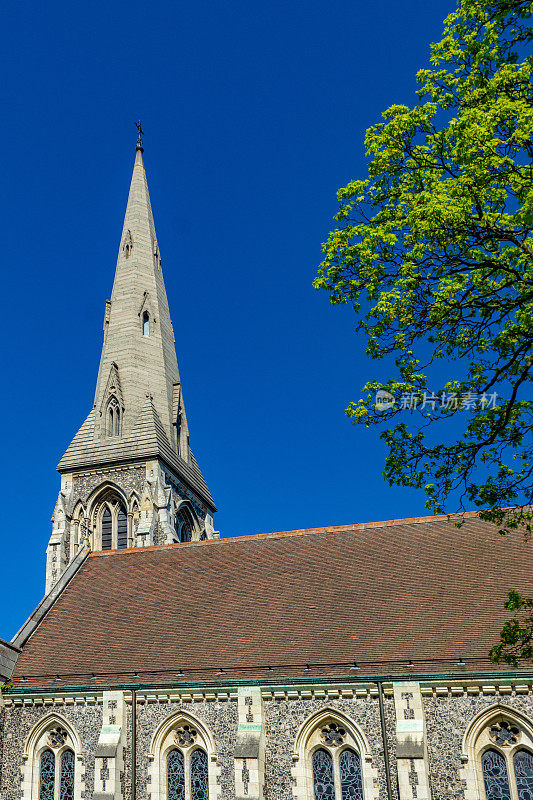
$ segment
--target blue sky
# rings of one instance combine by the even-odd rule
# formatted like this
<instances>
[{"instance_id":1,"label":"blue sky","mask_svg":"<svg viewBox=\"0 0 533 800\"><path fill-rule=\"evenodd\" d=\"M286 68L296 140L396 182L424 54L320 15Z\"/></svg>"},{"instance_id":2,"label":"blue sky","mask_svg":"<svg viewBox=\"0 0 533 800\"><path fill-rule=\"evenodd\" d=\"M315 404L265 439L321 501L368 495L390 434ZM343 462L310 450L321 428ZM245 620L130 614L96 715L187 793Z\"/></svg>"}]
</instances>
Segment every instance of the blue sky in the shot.
<instances>
[{"instance_id":1,"label":"blue sky","mask_svg":"<svg viewBox=\"0 0 533 800\"><path fill-rule=\"evenodd\" d=\"M342 411L378 369L366 360L350 309L336 309L311 286L336 207L336 189L365 172L363 133L391 103L414 103L415 72L428 64L429 43L438 39L452 2L412 0L367 3L336 0L249 2L111 2L102 4L20 2L6 5L2 35L3 191L0 198L3 227L3 365L5 381L1 397L4 482L0 524L3 557L0 635L9 639L43 595L44 558L59 481L55 466L92 404L101 345L104 303L110 292L134 155L135 119L142 118L145 135L145 160L174 327L193 447L219 507L216 525L224 536L426 514L422 494L388 487L381 476L385 451L377 432L352 427Z\"/></svg>"}]
</instances>

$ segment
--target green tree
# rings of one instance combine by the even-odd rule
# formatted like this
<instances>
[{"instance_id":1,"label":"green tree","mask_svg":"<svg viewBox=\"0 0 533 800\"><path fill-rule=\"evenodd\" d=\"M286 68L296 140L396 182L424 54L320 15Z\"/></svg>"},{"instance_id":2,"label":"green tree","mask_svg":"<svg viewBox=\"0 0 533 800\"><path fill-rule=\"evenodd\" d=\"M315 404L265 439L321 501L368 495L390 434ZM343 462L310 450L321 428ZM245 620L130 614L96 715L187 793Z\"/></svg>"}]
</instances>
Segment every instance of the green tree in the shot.
<instances>
[{"instance_id":1,"label":"green tree","mask_svg":"<svg viewBox=\"0 0 533 800\"><path fill-rule=\"evenodd\" d=\"M314 285L329 292L332 304L353 304L371 359L388 359L396 365L392 380L368 382L358 403L351 403L346 413L356 424L386 424L381 436L388 445L384 474L389 483L425 489L428 508L441 514L456 497L459 510L472 503L482 509L479 515L498 524L502 532L519 528L529 535L533 529L533 456L531 387L533 374L533 59L529 53L533 4L527 0L460 0L457 10L446 19L442 41L431 46L431 67L417 74L419 103L412 108L396 104L383 113L383 121L367 130L368 177L352 181L338 192L337 226L323 246L324 258ZM389 407L376 407L376 391L390 392L395 402ZM411 397L418 398L417 411L406 412L401 407ZM493 657L503 659L511 644L503 646ZM440 376L440 385L430 385L432 373Z\"/></svg>"}]
</instances>

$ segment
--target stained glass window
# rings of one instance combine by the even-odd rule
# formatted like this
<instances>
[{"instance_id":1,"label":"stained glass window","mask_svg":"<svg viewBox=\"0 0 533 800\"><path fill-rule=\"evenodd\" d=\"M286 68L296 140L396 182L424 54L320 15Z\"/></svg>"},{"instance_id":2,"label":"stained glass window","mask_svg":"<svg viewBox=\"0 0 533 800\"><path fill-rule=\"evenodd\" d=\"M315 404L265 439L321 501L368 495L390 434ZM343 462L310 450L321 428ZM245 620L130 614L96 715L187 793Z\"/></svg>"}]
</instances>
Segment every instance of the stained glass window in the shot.
<instances>
[{"instance_id":1,"label":"stained glass window","mask_svg":"<svg viewBox=\"0 0 533 800\"><path fill-rule=\"evenodd\" d=\"M191 800L208 800L208 761L207 754L202 749L197 749L192 752L190 759L191 789Z\"/></svg>"},{"instance_id":2,"label":"stained glass window","mask_svg":"<svg viewBox=\"0 0 533 800\"><path fill-rule=\"evenodd\" d=\"M315 800L335 800L335 794L332 758L328 752L322 749L318 749L313 755L312 761L313 773L314 796Z\"/></svg>"},{"instance_id":3,"label":"stained glass window","mask_svg":"<svg viewBox=\"0 0 533 800\"><path fill-rule=\"evenodd\" d=\"M60 769L60 795L59 800L73 800L74 796L74 766L75 762L74 753L70 750L66 750L61 754Z\"/></svg>"},{"instance_id":4,"label":"stained glass window","mask_svg":"<svg viewBox=\"0 0 533 800\"><path fill-rule=\"evenodd\" d=\"M112 545L112 518L111 513L108 507L106 506L102 515L102 550L111 549Z\"/></svg>"},{"instance_id":5,"label":"stained glass window","mask_svg":"<svg viewBox=\"0 0 533 800\"><path fill-rule=\"evenodd\" d=\"M339 765L341 788L341 796L342 800L362 800L363 794L361 764L359 756L356 752L350 749L346 749L339 755Z\"/></svg>"},{"instance_id":6,"label":"stained glass window","mask_svg":"<svg viewBox=\"0 0 533 800\"><path fill-rule=\"evenodd\" d=\"M128 543L127 540L127 517L125 512L122 506L118 510L117 540L118 548L126 548Z\"/></svg>"},{"instance_id":7,"label":"stained glass window","mask_svg":"<svg viewBox=\"0 0 533 800\"><path fill-rule=\"evenodd\" d=\"M482 756L481 760L486 796L486 800L510 800L511 798L509 782L506 764L504 756L494 750L487 750Z\"/></svg>"},{"instance_id":8,"label":"stained glass window","mask_svg":"<svg viewBox=\"0 0 533 800\"><path fill-rule=\"evenodd\" d=\"M54 800L55 776L55 758L54 754L51 750L47 749L42 752L40 759L40 772L39 795L39 800Z\"/></svg>"},{"instance_id":9,"label":"stained glass window","mask_svg":"<svg viewBox=\"0 0 533 800\"><path fill-rule=\"evenodd\" d=\"M514 756L514 769L517 786L518 796L519 800L533 800L533 754L525 750L520 750Z\"/></svg>"},{"instance_id":10,"label":"stained glass window","mask_svg":"<svg viewBox=\"0 0 533 800\"><path fill-rule=\"evenodd\" d=\"M185 774L184 755L179 749L174 749L169 752L167 759L167 784L168 792L167 794L168 800L184 800L185 796Z\"/></svg>"}]
</instances>

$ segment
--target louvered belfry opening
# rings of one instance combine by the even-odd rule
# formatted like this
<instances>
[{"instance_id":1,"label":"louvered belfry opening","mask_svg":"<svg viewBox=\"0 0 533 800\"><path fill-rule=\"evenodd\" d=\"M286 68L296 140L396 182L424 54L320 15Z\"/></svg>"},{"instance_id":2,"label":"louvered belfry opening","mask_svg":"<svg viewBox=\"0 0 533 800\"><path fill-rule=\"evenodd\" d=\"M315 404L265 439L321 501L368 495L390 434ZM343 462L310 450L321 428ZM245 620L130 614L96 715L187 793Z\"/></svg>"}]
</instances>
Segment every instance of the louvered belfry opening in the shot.
<instances>
[{"instance_id":1,"label":"louvered belfry opening","mask_svg":"<svg viewBox=\"0 0 533 800\"><path fill-rule=\"evenodd\" d=\"M101 537L102 543L102 550L108 550L112 549L112 517L111 512L108 506L106 506L103 512L102 517L102 533Z\"/></svg>"},{"instance_id":2,"label":"louvered belfry opening","mask_svg":"<svg viewBox=\"0 0 533 800\"><path fill-rule=\"evenodd\" d=\"M128 545L127 516L123 506L121 505L119 508L117 518L117 545L119 549L126 548Z\"/></svg>"}]
</instances>

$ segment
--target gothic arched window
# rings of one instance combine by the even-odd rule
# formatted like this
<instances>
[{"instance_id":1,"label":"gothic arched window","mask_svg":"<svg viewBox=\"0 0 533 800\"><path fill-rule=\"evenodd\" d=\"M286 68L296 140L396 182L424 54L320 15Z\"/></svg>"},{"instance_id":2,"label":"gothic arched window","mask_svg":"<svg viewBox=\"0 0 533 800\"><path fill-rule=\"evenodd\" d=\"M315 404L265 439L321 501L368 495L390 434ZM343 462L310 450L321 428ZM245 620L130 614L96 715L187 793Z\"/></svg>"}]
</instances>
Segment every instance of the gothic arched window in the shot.
<instances>
[{"instance_id":1,"label":"gothic arched window","mask_svg":"<svg viewBox=\"0 0 533 800\"><path fill-rule=\"evenodd\" d=\"M376 788L377 771L371 765L371 755L368 743L363 733L356 724L336 709L323 709L308 719L301 727L295 743L293 775L296 785L296 796L308 800L378 800L379 794Z\"/></svg>"},{"instance_id":2,"label":"gothic arched window","mask_svg":"<svg viewBox=\"0 0 533 800\"><path fill-rule=\"evenodd\" d=\"M341 796L342 800L362 800L363 796L361 763L359 754L348 748L341 752L339 759L339 767L341 791Z\"/></svg>"},{"instance_id":3,"label":"gothic arched window","mask_svg":"<svg viewBox=\"0 0 533 800\"><path fill-rule=\"evenodd\" d=\"M82 761L81 743L76 732L67 720L53 713L40 719L32 729L26 741L24 752L24 763L22 769L22 778L25 789L24 796L29 800L81 800L84 790L84 774L77 774L78 768L76 764Z\"/></svg>"},{"instance_id":4,"label":"gothic arched window","mask_svg":"<svg viewBox=\"0 0 533 800\"><path fill-rule=\"evenodd\" d=\"M178 542L192 542L194 526L192 516L188 509L184 508L175 514L174 527Z\"/></svg>"},{"instance_id":5,"label":"gothic arched window","mask_svg":"<svg viewBox=\"0 0 533 800\"><path fill-rule=\"evenodd\" d=\"M150 328L149 315L148 311L144 311L142 317L142 328L143 336L148 337L150 336Z\"/></svg>"},{"instance_id":6,"label":"gothic arched window","mask_svg":"<svg viewBox=\"0 0 533 800\"><path fill-rule=\"evenodd\" d=\"M467 765L463 773L468 791L472 792L476 786L476 795L483 800L533 800L533 724L523 715L512 709L499 706L484 712L474 719L465 735L463 759Z\"/></svg>"},{"instance_id":7,"label":"gothic arched window","mask_svg":"<svg viewBox=\"0 0 533 800\"><path fill-rule=\"evenodd\" d=\"M151 796L163 800L217 800L220 772L213 737L201 721L181 710L165 719L156 730L151 745L149 776Z\"/></svg>"},{"instance_id":8,"label":"gothic arched window","mask_svg":"<svg viewBox=\"0 0 533 800\"><path fill-rule=\"evenodd\" d=\"M102 514L101 527L101 534L102 550L112 549L112 515L108 506L106 505Z\"/></svg>"},{"instance_id":9,"label":"gothic arched window","mask_svg":"<svg viewBox=\"0 0 533 800\"><path fill-rule=\"evenodd\" d=\"M122 413L120 405L116 398L112 395L107 405L106 420L106 430L107 436L112 437L119 436L121 432Z\"/></svg>"},{"instance_id":10,"label":"gothic arched window","mask_svg":"<svg viewBox=\"0 0 533 800\"><path fill-rule=\"evenodd\" d=\"M130 533L125 501L112 487L106 487L92 506L90 514L94 528L93 548L106 550L127 548L130 540Z\"/></svg>"},{"instance_id":11,"label":"gothic arched window","mask_svg":"<svg viewBox=\"0 0 533 800\"><path fill-rule=\"evenodd\" d=\"M531 800L533 797L533 754L527 750L519 750L514 754L513 763L518 795L519 800Z\"/></svg>"}]
</instances>

